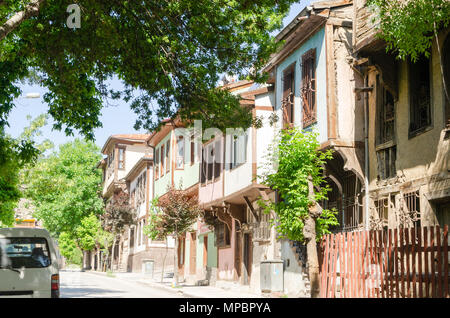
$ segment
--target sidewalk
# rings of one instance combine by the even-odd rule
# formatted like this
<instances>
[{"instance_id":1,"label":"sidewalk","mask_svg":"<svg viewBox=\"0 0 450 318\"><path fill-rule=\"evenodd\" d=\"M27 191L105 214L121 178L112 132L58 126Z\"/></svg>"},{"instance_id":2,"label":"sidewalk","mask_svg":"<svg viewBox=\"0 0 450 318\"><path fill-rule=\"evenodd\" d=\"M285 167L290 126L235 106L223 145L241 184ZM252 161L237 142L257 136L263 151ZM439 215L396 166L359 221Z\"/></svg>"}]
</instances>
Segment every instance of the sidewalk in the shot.
<instances>
[{"instance_id":1,"label":"sidewalk","mask_svg":"<svg viewBox=\"0 0 450 318\"><path fill-rule=\"evenodd\" d=\"M140 273L132 273L114 272L112 278L135 282L141 284L153 287L154 288L161 288L167 291L171 291L175 294L181 294L186 297L193 298L277 298L281 296L272 294L265 295L261 295L250 292L246 286L243 286L236 283L228 282L217 282L217 286L203 286L189 285L181 282L177 288L172 287L172 278L165 277L162 283L160 277L156 278L157 277L152 278L148 275ZM86 271L89 273L106 276L108 273L95 271Z\"/></svg>"}]
</instances>

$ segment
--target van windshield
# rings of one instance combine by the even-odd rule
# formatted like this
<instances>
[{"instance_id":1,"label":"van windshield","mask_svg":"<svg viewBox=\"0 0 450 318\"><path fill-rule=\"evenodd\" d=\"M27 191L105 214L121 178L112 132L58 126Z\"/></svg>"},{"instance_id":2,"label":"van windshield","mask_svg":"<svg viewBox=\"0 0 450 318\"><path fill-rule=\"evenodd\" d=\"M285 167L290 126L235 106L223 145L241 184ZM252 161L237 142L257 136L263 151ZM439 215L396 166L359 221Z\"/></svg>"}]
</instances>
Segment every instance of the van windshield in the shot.
<instances>
[{"instance_id":1,"label":"van windshield","mask_svg":"<svg viewBox=\"0 0 450 318\"><path fill-rule=\"evenodd\" d=\"M47 239L35 237L30 238L18 237L9 237L7 238L0 238L0 268L42 268L50 266L51 261Z\"/></svg>"}]
</instances>

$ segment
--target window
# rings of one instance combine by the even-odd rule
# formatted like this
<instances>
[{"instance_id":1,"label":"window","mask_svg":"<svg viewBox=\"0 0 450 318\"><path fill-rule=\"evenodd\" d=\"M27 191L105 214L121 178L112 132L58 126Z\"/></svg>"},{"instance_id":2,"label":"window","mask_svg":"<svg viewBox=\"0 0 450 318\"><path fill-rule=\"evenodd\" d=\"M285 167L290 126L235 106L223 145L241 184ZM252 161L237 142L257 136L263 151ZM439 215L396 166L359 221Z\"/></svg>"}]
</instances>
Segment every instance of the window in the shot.
<instances>
[{"instance_id":1,"label":"window","mask_svg":"<svg viewBox=\"0 0 450 318\"><path fill-rule=\"evenodd\" d=\"M231 147L231 157L230 168L232 169L246 162L247 160L247 152L248 134L246 131L244 134L236 136L231 134L230 138L232 138Z\"/></svg>"},{"instance_id":2,"label":"window","mask_svg":"<svg viewBox=\"0 0 450 318\"><path fill-rule=\"evenodd\" d=\"M115 153L114 148L110 153L107 159L108 163L107 172L107 178L109 179L114 170L114 164Z\"/></svg>"},{"instance_id":3,"label":"window","mask_svg":"<svg viewBox=\"0 0 450 318\"><path fill-rule=\"evenodd\" d=\"M200 177L200 181L203 185L206 181L206 160L205 156L206 148L202 148L202 157L201 166Z\"/></svg>"},{"instance_id":4,"label":"window","mask_svg":"<svg viewBox=\"0 0 450 318\"><path fill-rule=\"evenodd\" d=\"M216 178L220 176L221 170L221 147L221 142L220 140L216 140L218 141L215 141L214 149L215 147L214 166L214 178Z\"/></svg>"},{"instance_id":5,"label":"window","mask_svg":"<svg viewBox=\"0 0 450 318\"><path fill-rule=\"evenodd\" d=\"M159 153L159 148L155 150L155 179L158 179L159 177L160 160Z\"/></svg>"},{"instance_id":6,"label":"window","mask_svg":"<svg viewBox=\"0 0 450 318\"><path fill-rule=\"evenodd\" d=\"M400 224L401 227L413 227L417 228L421 227L420 214L420 198L419 191L411 191L413 192L403 193L403 201L401 205L401 213L399 214Z\"/></svg>"},{"instance_id":7,"label":"window","mask_svg":"<svg viewBox=\"0 0 450 318\"><path fill-rule=\"evenodd\" d=\"M119 155L118 162L118 168L121 169L125 169L125 148L118 148Z\"/></svg>"},{"instance_id":8,"label":"window","mask_svg":"<svg viewBox=\"0 0 450 318\"><path fill-rule=\"evenodd\" d=\"M161 152L160 156L161 160L161 176L163 176L165 171L165 154L164 150L165 146L163 144L161 147Z\"/></svg>"},{"instance_id":9,"label":"window","mask_svg":"<svg viewBox=\"0 0 450 318\"><path fill-rule=\"evenodd\" d=\"M195 161L195 139L194 135L191 135L190 140L190 164L193 165Z\"/></svg>"},{"instance_id":10,"label":"window","mask_svg":"<svg viewBox=\"0 0 450 318\"><path fill-rule=\"evenodd\" d=\"M388 147L377 151L378 173L380 179L386 179L391 178L396 176L396 146L391 146L393 147Z\"/></svg>"},{"instance_id":11,"label":"window","mask_svg":"<svg viewBox=\"0 0 450 318\"><path fill-rule=\"evenodd\" d=\"M315 70L316 50L312 49L305 53L302 57L302 72L301 95L303 115L303 128L307 127L316 122L317 117L316 114L316 77Z\"/></svg>"},{"instance_id":12,"label":"window","mask_svg":"<svg viewBox=\"0 0 450 318\"><path fill-rule=\"evenodd\" d=\"M166 173L170 171L170 165L171 167L169 155L170 155L170 138L166 143L166 159L165 164L166 162Z\"/></svg>"},{"instance_id":13,"label":"window","mask_svg":"<svg viewBox=\"0 0 450 318\"><path fill-rule=\"evenodd\" d=\"M394 99L391 93L383 86L381 86L378 91L377 102L377 117L378 122L377 137L377 144L382 144L390 141L394 141L395 125L395 116ZM380 86L380 82L377 76L377 82Z\"/></svg>"},{"instance_id":14,"label":"window","mask_svg":"<svg viewBox=\"0 0 450 318\"><path fill-rule=\"evenodd\" d=\"M214 147L214 143L212 143L208 145L207 152L208 150L207 154L209 154L207 158L207 180L210 181L213 179L213 168L215 152Z\"/></svg>"},{"instance_id":15,"label":"window","mask_svg":"<svg viewBox=\"0 0 450 318\"><path fill-rule=\"evenodd\" d=\"M217 246L220 247L225 247L230 246L230 232L228 226L224 223L220 222L216 229L217 241Z\"/></svg>"},{"instance_id":16,"label":"window","mask_svg":"<svg viewBox=\"0 0 450 318\"><path fill-rule=\"evenodd\" d=\"M283 74L283 92L282 99L283 123L283 127L291 127L294 122L294 89L295 67L295 62L285 70Z\"/></svg>"},{"instance_id":17,"label":"window","mask_svg":"<svg viewBox=\"0 0 450 318\"><path fill-rule=\"evenodd\" d=\"M221 172L222 168L221 162L222 162L221 154L222 154L221 148L222 140L217 140L214 142L212 142L204 146L202 150L202 158L200 175L200 179L201 183L205 183L207 180L210 181L216 178L220 177Z\"/></svg>"},{"instance_id":18,"label":"window","mask_svg":"<svg viewBox=\"0 0 450 318\"><path fill-rule=\"evenodd\" d=\"M185 153L184 148L184 137L182 136L178 136L177 141L177 149L176 168L179 169L183 169L184 167L184 157Z\"/></svg>"},{"instance_id":19,"label":"window","mask_svg":"<svg viewBox=\"0 0 450 318\"><path fill-rule=\"evenodd\" d=\"M146 172L143 172L138 178L136 184L136 189L135 187L136 193L136 204L140 205L141 204L145 201L146 194L145 196L146 188Z\"/></svg>"},{"instance_id":20,"label":"window","mask_svg":"<svg viewBox=\"0 0 450 318\"><path fill-rule=\"evenodd\" d=\"M430 81L429 60L423 57L414 63L410 62L409 67L410 72L409 76L410 90L410 115L409 136L412 137L421 132L426 128L431 125L431 98Z\"/></svg>"},{"instance_id":21,"label":"window","mask_svg":"<svg viewBox=\"0 0 450 318\"><path fill-rule=\"evenodd\" d=\"M0 240L0 267L5 267L10 266L13 268L43 268L51 265L51 259L47 240L45 238L33 237L28 238L22 237L7 237L9 238L2 237Z\"/></svg>"},{"instance_id":22,"label":"window","mask_svg":"<svg viewBox=\"0 0 450 318\"><path fill-rule=\"evenodd\" d=\"M393 95L381 83L379 76L377 76L377 114L376 123L377 127L376 136L378 172L379 179L388 179L396 176L396 151L395 128L395 107Z\"/></svg>"},{"instance_id":23,"label":"window","mask_svg":"<svg viewBox=\"0 0 450 318\"><path fill-rule=\"evenodd\" d=\"M133 248L134 246L134 240L135 230L134 225L132 228L131 226L130 233L130 248Z\"/></svg>"}]
</instances>

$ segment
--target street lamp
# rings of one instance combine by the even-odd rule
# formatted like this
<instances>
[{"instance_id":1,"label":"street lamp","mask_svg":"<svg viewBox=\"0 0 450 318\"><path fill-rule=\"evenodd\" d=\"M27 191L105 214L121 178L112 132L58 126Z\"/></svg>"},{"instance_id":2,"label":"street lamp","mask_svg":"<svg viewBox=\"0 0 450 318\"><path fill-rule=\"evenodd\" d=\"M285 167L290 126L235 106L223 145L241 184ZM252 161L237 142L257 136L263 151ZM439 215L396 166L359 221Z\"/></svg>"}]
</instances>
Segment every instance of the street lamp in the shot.
<instances>
[{"instance_id":1,"label":"street lamp","mask_svg":"<svg viewBox=\"0 0 450 318\"><path fill-rule=\"evenodd\" d=\"M30 99L40 98L40 93L27 93L25 97L25 98Z\"/></svg>"}]
</instances>

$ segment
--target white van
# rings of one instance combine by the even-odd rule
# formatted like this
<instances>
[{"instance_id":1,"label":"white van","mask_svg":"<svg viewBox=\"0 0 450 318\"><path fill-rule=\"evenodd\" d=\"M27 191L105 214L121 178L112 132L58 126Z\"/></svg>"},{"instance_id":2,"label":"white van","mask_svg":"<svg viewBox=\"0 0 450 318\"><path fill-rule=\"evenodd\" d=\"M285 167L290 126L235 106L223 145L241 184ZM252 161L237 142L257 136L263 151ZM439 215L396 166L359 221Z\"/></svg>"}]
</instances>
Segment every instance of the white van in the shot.
<instances>
[{"instance_id":1,"label":"white van","mask_svg":"<svg viewBox=\"0 0 450 318\"><path fill-rule=\"evenodd\" d=\"M0 297L59 298L59 265L60 261L59 252L55 242L51 237L47 230L38 228L4 228L0 230Z\"/></svg>"}]
</instances>

